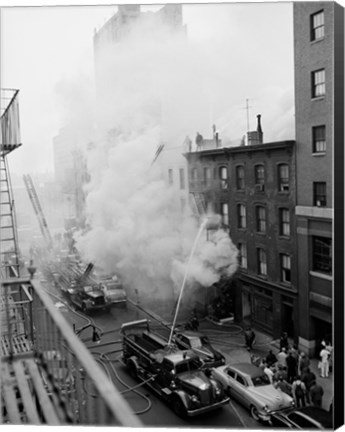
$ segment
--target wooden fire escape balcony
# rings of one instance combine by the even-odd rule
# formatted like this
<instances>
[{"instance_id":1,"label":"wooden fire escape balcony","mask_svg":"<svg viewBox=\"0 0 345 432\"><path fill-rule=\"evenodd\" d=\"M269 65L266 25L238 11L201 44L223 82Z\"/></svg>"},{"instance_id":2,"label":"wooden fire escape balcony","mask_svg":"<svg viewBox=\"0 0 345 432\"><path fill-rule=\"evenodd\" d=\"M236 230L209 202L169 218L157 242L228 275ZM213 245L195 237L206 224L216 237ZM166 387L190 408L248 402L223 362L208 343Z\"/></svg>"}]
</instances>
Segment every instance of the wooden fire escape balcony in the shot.
<instances>
[{"instance_id":1,"label":"wooden fire escape balcony","mask_svg":"<svg viewBox=\"0 0 345 432\"><path fill-rule=\"evenodd\" d=\"M1 424L95 425L109 425L133 427L142 425L128 405L90 353L61 314L55 307L49 296L37 281L25 278L19 279L13 278L2 281L1 290L0 317L1 321Z\"/></svg>"}]
</instances>

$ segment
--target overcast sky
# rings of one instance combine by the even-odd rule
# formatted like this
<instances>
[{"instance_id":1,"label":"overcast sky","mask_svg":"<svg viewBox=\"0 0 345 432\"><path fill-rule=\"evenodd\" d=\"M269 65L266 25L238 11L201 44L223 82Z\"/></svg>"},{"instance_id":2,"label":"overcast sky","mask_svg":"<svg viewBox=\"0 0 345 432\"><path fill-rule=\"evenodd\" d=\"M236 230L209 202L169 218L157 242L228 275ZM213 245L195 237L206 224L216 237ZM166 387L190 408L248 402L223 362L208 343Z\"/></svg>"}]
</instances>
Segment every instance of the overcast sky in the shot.
<instances>
[{"instance_id":1,"label":"overcast sky","mask_svg":"<svg viewBox=\"0 0 345 432\"><path fill-rule=\"evenodd\" d=\"M183 6L183 19L188 29L189 41L196 46L201 57L204 49L205 57L202 61L213 66L217 72L215 81L210 82L210 121L218 121L221 128L235 131L233 138L242 136L238 131L246 132L247 122L245 103L249 98L251 129L255 128L255 115L261 112L266 140L294 139L293 100L293 36L292 3L239 3L235 4L191 4ZM62 124L63 112L63 102L57 92L57 86L60 82L77 80L82 76L93 77L93 36L95 28L100 28L116 11L115 6L18 7L1 9L1 87L20 89L20 115L23 147L11 155L10 166L14 173L53 171L53 158L52 141Z\"/></svg>"}]
</instances>

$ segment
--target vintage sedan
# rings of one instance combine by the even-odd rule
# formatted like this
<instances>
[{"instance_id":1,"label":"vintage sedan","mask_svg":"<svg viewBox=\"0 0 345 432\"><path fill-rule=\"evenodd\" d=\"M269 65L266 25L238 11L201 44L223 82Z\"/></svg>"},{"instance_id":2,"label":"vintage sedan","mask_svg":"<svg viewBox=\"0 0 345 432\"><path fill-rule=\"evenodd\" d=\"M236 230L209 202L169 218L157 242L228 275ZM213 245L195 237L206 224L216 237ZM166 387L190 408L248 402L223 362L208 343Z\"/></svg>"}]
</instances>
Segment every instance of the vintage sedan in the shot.
<instances>
[{"instance_id":1,"label":"vintage sedan","mask_svg":"<svg viewBox=\"0 0 345 432\"><path fill-rule=\"evenodd\" d=\"M193 331L184 331L182 332L176 332L173 339L178 348L184 350L191 350L197 354L202 361L205 367L216 367L225 364L225 358L223 354L213 348L207 336L201 333Z\"/></svg>"},{"instance_id":2,"label":"vintage sedan","mask_svg":"<svg viewBox=\"0 0 345 432\"><path fill-rule=\"evenodd\" d=\"M322 430L333 429L332 413L321 408L313 406L306 406L306 407L291 409L280 412L277 412L272 415L270 421L270 425L274 427L274 429L280 428L289 429L304 429L308 430L317 429Z\"/></svg>"},{"instance_id":3,"label":"vintage sedan","mask_svg":"<svg viewBox=\"0 0 345 432\"><path fill-rule=\"evenodd\" d=\"M248 408L252 416L256 420L269 421L272 413L278 411L286 409L294 406L293 398L280 390L275 388L270 382L267 376L262 369L250 363L241 363L237 364L221 366L217 368L212 368L211 373L214 378L221 382L227 392L231 397Z\"/></svg>"}]
</instances>

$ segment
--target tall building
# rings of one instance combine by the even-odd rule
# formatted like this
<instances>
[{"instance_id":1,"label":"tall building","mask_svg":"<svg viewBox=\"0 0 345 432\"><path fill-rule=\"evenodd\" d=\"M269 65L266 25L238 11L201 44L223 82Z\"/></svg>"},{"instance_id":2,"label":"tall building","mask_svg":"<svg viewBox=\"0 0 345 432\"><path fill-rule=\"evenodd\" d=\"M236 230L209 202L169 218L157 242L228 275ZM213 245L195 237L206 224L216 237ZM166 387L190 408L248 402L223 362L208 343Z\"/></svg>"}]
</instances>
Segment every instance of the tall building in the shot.
<instances>
[{"instance_id":1,"label":"tall building","mask_svg":"<svg viewBox=\"0 0 345 432\"><path fill-rule=\"evenodd\" d=\"M295 141L288 141L264 143L259 115L257 131L248 132L248 145L219 148L215 145L213 149L205 149L185 154L188 161L189 189L197 207L200 201L204 201L204 207L221 215L223 226L228 229L233 242L238 248L240 255L239 261L240 267L233 292L234 313L237 321L253 325L277 338L286 330L293 339L298 336L297 291L297 270L294 209L295 205Z\"/></svg>"},{"instance_id":2,"label":"tall building","mask_svg":"<svg viewBox=\"0 0 345 432\"><path fill-rule=\"evenodd\" d=\"M298 257L298 289L300 325L299 336L299 347L311 353L316 353L322 338L332 339L332 323L333 311L332 307L333 269L333 229L334 215L333 162L335 146L344 146L343 140L336 135L335 107L344 97L342 92L344 76L336 70L335 62L343 61L336 44L344 41L343 12L340 7L333 2L294 2L294 48L295 94L296 158L297 187L296 218ZM337 12L340 18L336 19Z\"/></svg>"}]
</instances>

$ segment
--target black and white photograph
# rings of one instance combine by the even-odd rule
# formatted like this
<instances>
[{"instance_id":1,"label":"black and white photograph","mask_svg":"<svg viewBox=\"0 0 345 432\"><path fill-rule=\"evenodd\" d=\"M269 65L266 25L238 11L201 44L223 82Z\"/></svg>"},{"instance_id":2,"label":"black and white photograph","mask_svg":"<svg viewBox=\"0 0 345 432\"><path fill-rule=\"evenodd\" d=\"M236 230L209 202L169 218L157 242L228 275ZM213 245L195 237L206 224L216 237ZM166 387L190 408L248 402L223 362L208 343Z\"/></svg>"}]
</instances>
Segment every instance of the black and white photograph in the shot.
<instances>
[{"instance_id":1,"label":"black and white photograph","mask_svg":"<svg viewBox=\"0 0 345 432\"><path fill-rule=\"evenodd\" d=\"M166 3L29 2L0 5L0 82L1 86L0 141L0 254L1 426L73 426L227 430L338 429L344 422L344 5L333 1Z\"/></svg>"}]
</instances>

